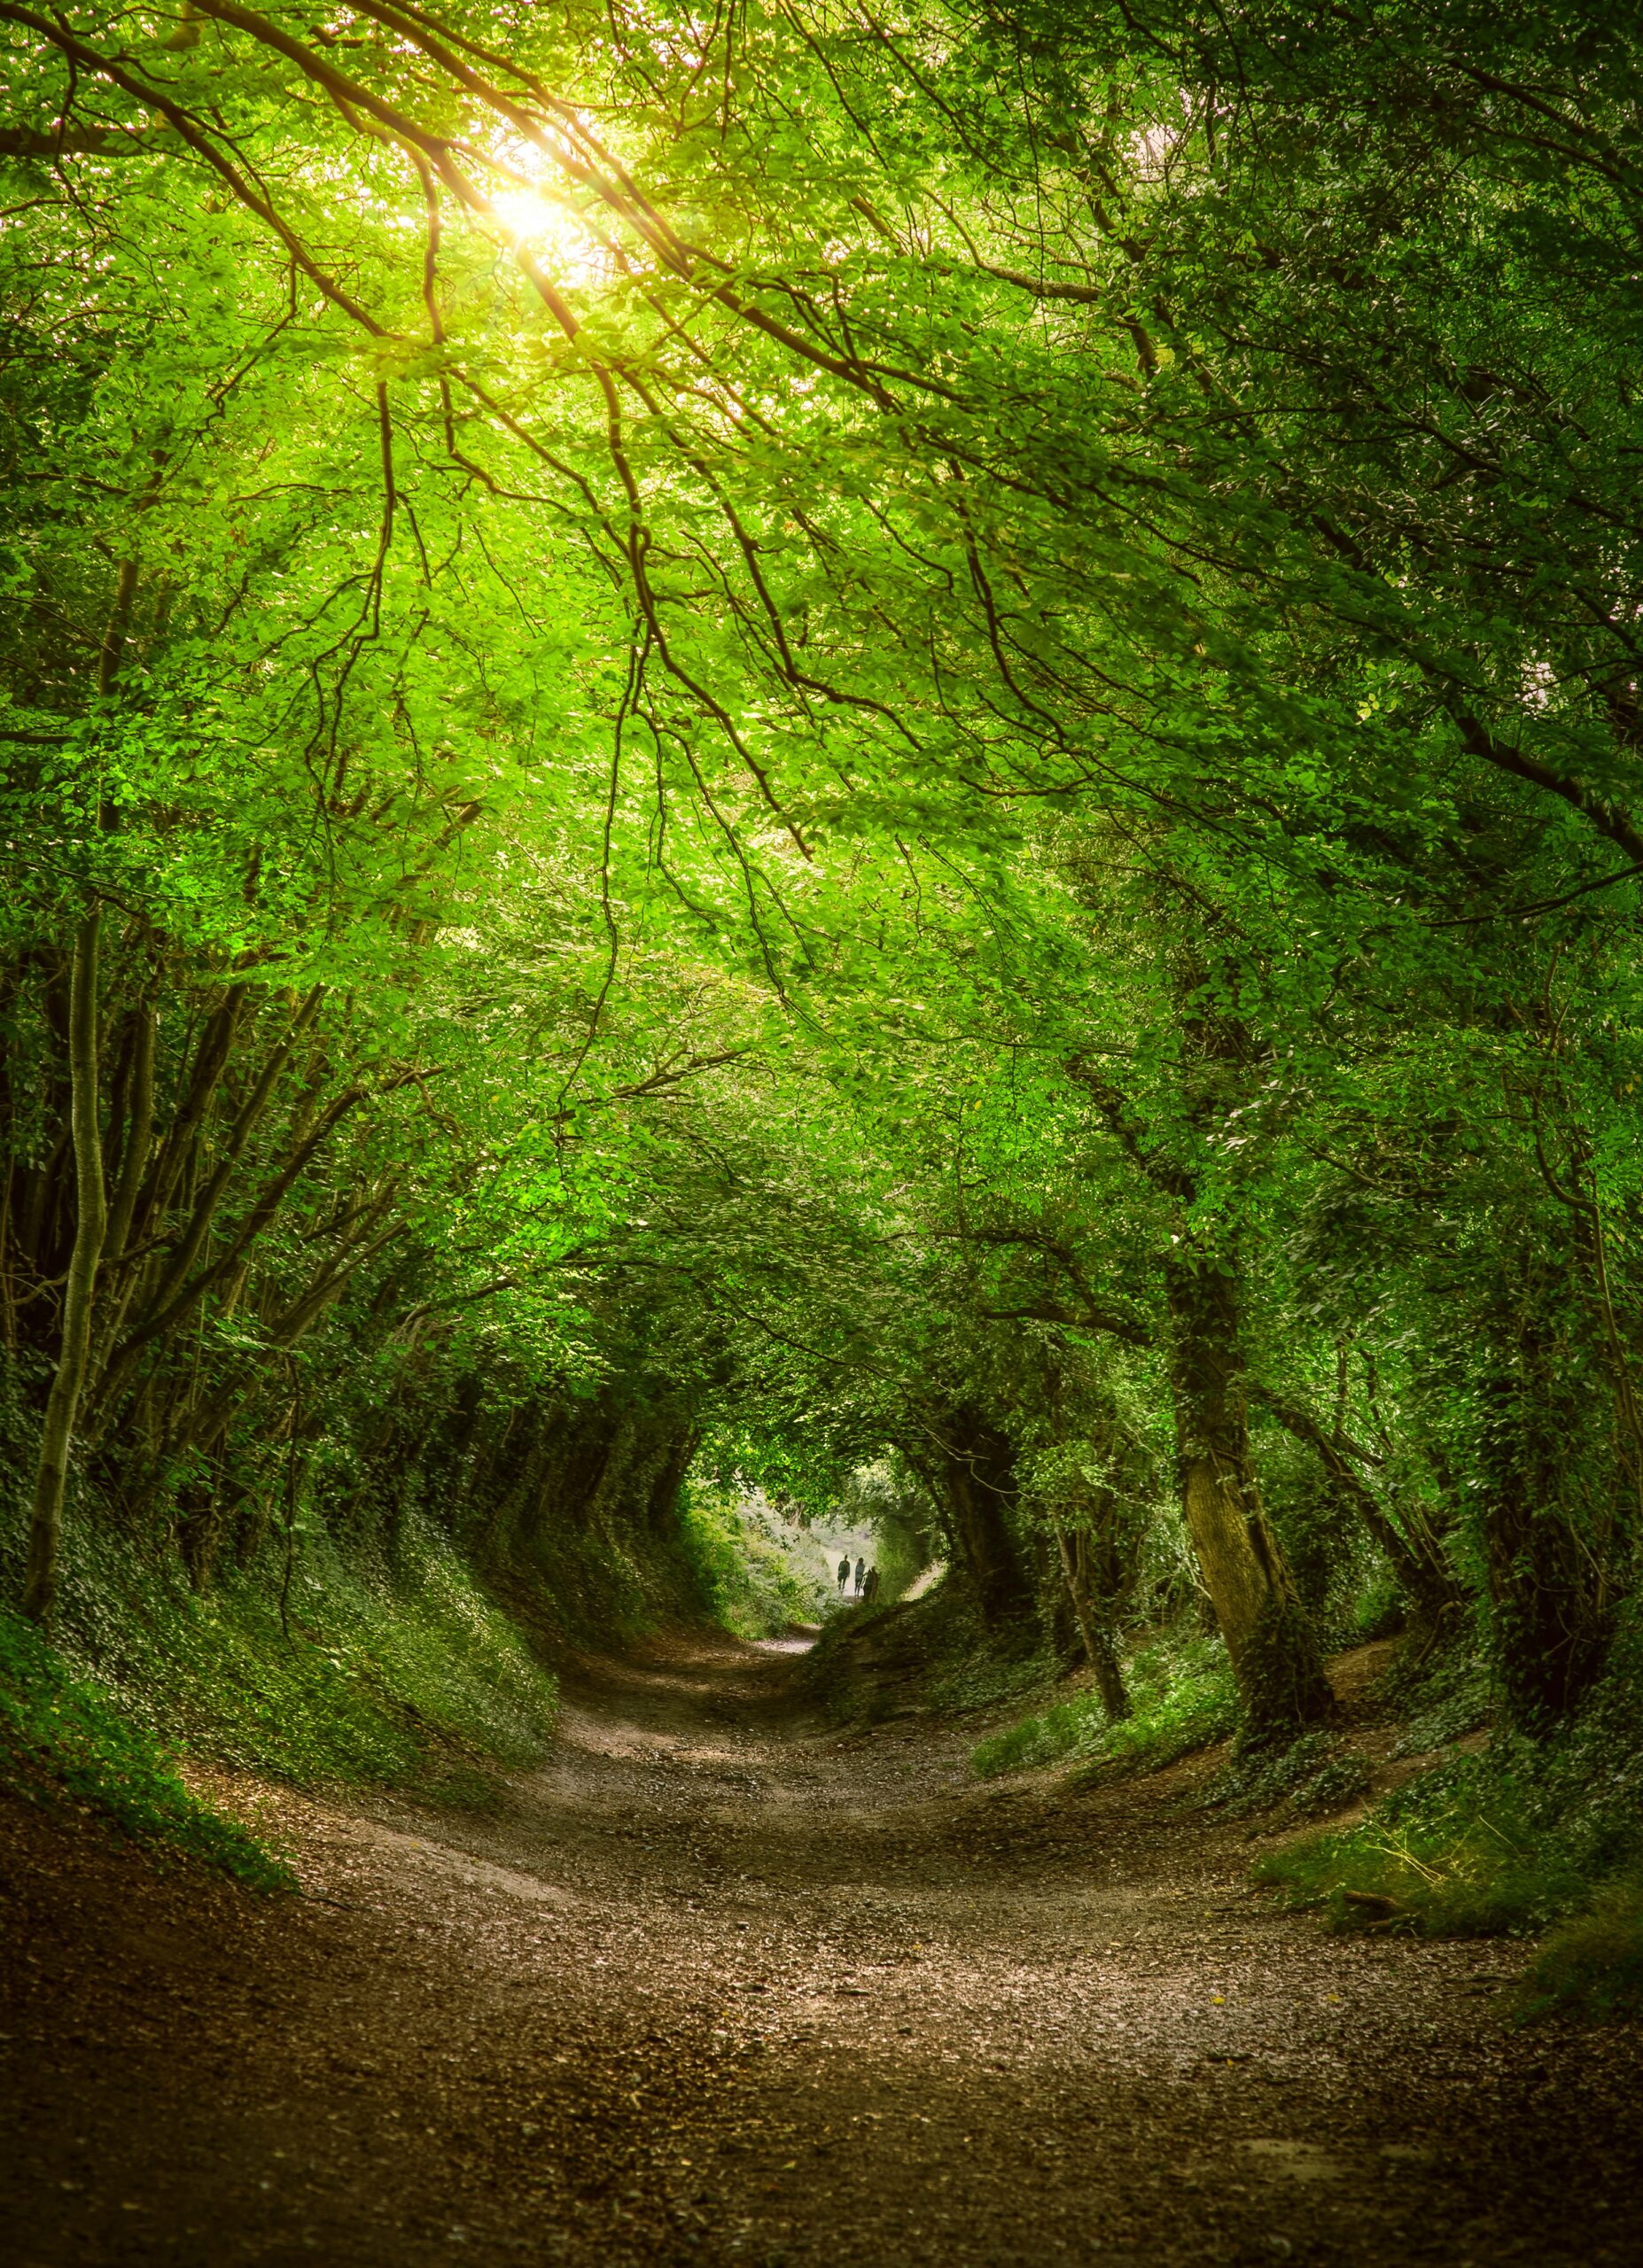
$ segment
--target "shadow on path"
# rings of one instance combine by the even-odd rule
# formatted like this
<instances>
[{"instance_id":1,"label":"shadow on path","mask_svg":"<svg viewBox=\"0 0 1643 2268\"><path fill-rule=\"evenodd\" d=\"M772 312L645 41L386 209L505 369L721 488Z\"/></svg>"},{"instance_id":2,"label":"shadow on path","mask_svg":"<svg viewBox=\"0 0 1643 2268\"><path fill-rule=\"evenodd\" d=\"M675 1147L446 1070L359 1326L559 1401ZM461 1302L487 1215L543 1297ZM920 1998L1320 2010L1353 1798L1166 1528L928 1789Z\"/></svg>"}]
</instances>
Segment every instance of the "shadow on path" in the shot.
<instances>
[{"instance_id":1,"label":"shadow on path","mask_svg":"<svg viewBox=\"0 0 1643 2268\"><path fill-rule=\"evenodd\" d=\"M1637 2033L1507 2032L1491 2002L1516 1961L1509 1948L1328 1939L1248 1891L1245 1829L1180 1807L1205 1763L1071 1799L1039 1775L981 1785L966 1773L967 1730L911 1723L843 1736L803 1712L789 1652L681 1636L570 1674L556 1755L491 1816L371 1815L223 1782L217 1790L296 1852L310 1902L269 1906L153 1872L98 1837L4 1814L7 1946L30 1947L12 2016L1 2207L19 2264L494 2261L839 2264L861 2268L1016 2263L1522 2264L1561 2268L1643 2259L1643 2109Z\"/></svg>"}]
</instances>

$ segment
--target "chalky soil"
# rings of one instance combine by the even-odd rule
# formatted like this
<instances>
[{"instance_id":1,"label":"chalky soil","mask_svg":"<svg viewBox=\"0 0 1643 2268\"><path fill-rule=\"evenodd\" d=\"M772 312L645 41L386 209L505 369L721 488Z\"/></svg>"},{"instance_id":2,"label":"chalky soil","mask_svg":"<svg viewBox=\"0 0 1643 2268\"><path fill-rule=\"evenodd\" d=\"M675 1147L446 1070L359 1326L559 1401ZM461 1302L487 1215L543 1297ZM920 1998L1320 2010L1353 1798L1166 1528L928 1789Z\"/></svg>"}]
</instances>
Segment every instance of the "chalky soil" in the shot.
<instances>
[{"instance_id":1,"label":"chalky soil","mask_svg":"<svg viewBox=\"0 0 1643 2268\"><path fill-rule=\"evenodd\" d=\"M1211 1759L1072 1798L1042 1777L980 1785L964 1769L968 1734L915 1719L845 1736L798 1711L782 1653L691 1638L573 1678L557 1757L487 1817L368 1816L224 1782L216 1791L296 1852L308 1899L270 1903L153 1869L88 1826L71 1833L20 1808L0 1816L0 1880L8 1975L0 2217L16 2264L451 2262L829 2264L829 2268L949 2268L949 2264L1489 2264L1566 2268L1643 2259L1643 2061L1636 2031L1508 2031L1493 2004L1516 1958L1508 1947L1330 1940L1248 1889L1249 1829L1184 1806Z\"/></svg>"}]
</instances>

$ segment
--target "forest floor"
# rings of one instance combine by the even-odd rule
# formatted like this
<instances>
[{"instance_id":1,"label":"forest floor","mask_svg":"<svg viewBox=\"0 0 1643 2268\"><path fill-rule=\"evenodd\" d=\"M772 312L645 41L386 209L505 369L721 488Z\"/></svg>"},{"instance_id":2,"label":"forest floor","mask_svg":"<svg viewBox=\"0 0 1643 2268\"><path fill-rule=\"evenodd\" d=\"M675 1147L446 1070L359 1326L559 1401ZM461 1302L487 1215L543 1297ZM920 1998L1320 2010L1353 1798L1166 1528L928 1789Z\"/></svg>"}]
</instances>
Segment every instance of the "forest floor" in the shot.
<instances>
[{"instance_id":1,"label":"forest floor","mask_svg":"<svg viewBox=\"0 0 1643 2268\"><path fill-rule=\"evenodd\" d=\"M6 1949L0 2218L14 2268L121 2263L580 2264L1526 2264L1550 2268L1643 2259L1643 2045L1636 2031L1509 2030L1493 2003L1522 1954L1511 1946L1332 1938L1248 1888L1250 1824L1185 1807L1213 1757L1069 1798L1048 1775L978 1783L964 1763L974 1729L910 1719L845 1735L802 1711L781 1651L679 1637L571 1678L557 1755L489 1814L432 1818L322 1804L224 1779L214 1791L295 1857L308 1898L260 1899L182 1870L165 1875L87 1821L70 1827L18 1804L0 1810L0 1923Z\"/></svg>"}]
</instances>

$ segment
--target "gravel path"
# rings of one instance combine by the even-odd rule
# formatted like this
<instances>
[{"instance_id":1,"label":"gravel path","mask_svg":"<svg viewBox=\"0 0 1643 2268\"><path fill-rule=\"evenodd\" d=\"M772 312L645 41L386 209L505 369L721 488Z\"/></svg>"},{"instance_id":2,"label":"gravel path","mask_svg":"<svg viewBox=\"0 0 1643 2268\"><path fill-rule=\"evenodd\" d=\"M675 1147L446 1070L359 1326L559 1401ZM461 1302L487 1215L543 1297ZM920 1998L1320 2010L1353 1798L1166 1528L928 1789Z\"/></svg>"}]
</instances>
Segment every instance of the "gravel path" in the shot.
<instances>
[{"instance_id":1,"label":"gravel path","mask_svg":"<svg viewBox=\"0 0 1643 2268\"><path fill-rule=\"evenodd\" d=\"M69 1833L19 1806L0 1813L0 1891L9 1983L0 2213L18 2268L121 2262L413 2264L445 2262L837 2264L837 2268L947 2268L954 2264L1521 2263L1548 2268L1643 2260L1643 2060L1636 2031L1508 2032L1491 2006L1512 1948L1330 1940L1247 1891L1248 1828L1180 1809L1206 1762L1069 1800L1040 1776L980 1785L963 1768L968 1734L913 1720L845 1737L794 1712L790 1659L725 1641L686 1640L572 1680L556 1758L488 1818L371 1817L228 1782L218 1791L296 1852L309 1900L266 1903L152 1869L87 1824Z\"/></svg>"}]
</instances>

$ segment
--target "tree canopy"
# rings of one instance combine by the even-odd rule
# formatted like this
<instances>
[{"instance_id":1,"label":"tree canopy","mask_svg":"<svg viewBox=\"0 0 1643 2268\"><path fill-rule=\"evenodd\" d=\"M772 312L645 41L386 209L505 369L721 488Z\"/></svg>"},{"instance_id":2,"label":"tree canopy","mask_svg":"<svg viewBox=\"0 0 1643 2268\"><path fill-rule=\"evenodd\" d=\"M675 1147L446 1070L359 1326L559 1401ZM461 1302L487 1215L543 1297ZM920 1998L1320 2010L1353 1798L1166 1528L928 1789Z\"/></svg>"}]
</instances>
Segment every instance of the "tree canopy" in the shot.
<instances>
[{"instance_id":1,"label":"tree canopy","mask_svg":"<svg viewBox=\"0 0 1643 2268\"><path fill-rule=\"evenodd\" d=\"M350 1503L418 1475L453 1522L567 1518L615 1487L626 1518L662 1520L693 1456L815 1504L888 1454L995 1621L1067 1593L1120 1711L1110 1629L1168 1590L1208 1599L1257 1730L1286 1731L1328 1707L1317 1636L1339 1585L1373 1564L1433 1626L1476 1621L1523 1723L1553 1720L1589 1689L1635 1581L1643 1485L1639 1341L1638 347L1643 48L1629 19L1567 5L1032 4L479 5L35 10L4 0L4 627L5 1345L42 1450L29 1596L45 1612L70 1472L83 1517L157 1521L202 1583L271 1518L269 1441L300 1442Z\"/></svg>"}]
</instances>

